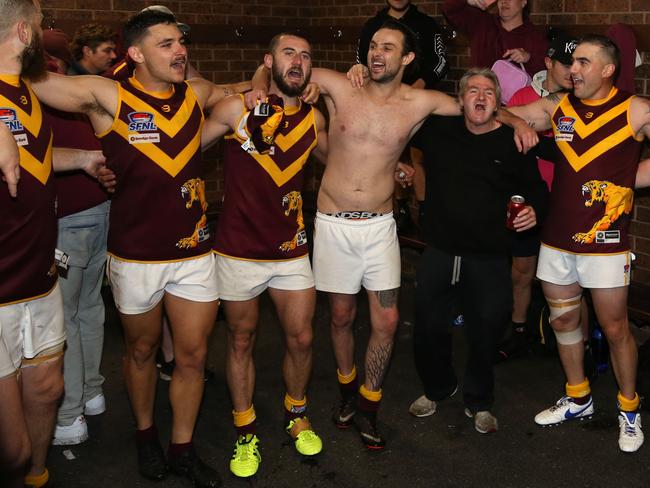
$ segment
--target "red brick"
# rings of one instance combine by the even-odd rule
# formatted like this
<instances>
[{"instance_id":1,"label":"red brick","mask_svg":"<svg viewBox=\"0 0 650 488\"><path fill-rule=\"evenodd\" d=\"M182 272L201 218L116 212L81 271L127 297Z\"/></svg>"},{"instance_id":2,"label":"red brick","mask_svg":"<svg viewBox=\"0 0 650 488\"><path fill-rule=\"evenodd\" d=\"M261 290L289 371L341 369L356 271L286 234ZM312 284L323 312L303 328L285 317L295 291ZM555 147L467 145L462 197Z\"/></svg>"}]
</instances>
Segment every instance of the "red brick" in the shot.
<instances>
[{"instance_id":1,"label":"red brick","mask_svg":"<svg viewBox=\"0 0 650 488\"><path fill-rule=\"evenodd\" d=\"M576 24L577 20L577 16L572 14L569 15L565 14L550 14L548 17L548 23L551 25L571 25Z\"/></svg>"},{"instance_id":2,"label":"red brick","mask_svg":"<svg viewBox=\"0 0 650 488\"><path fill-rule=\"evenodd\" d=\"M632 221L630 227L631 233L637 236L645 238L650 238L650 223L643 223L636 221Z\"/></svg>"},{"instance_id":3,"label":"red brick","mask_svg":"<svg viewBox=\"0 0 650 488\"><path fill-rule=\"evenodd\" d=\"M103 10L111 6L104 0L75 0L75 9L96 10ZM59 1L56 5L58 6Z\"/></svg>"},{"instance_id":4,"label":"red brick","mask_svg":"<svg viewBox=\"0 0 650 488\"><path fill-rule=\"evenodd\" d=\"M585 24L590 25L606 25L610 23L610 14L605 14L588 13L584 14L577 14L577 23L581 25Z\"/></svg>"},{"instance_id":5,"label":"red brick","mask_svg":"<svg viewBox=\"0 0 650 488\"><path fill-rule=\"evenodd\" d=\"M595 5L595 0L565 0L565 12L592 12L596 11L594 7Z\"/></svg>"},{"instance_id":6,"label":"red brick","mask_svg":"<svg viewBox=\"0 0 650 488\"><path fill-rule=\"evenodd\" d=\"M635 204L634 220L650 223L650 207L643 206L638 204L636 206Z\"/></svg>"},{"instance_id":7,"label":"red brick","mask_svg":"<svg viewBox=\"0 0 650 488\"><path fill-rule=\"evenodd\" d=\"M630 12L630 0L596 0L595 7L594 11L601 12Z\"/></svg>"},{"instance_id":8,"label":"red brick","mask_svg":"<svg viewBox=\"0 0 650 488\"><path fill-rule=\"evenodd\" d=\"M612 13L610 23L613 24L617 23L632 24L643 24L643 17L636 13Z\"/></svg>"},{"instance_id":9,"label":"red brick","mask_svg":"<svg viewBox=\"0 0 650 488\"><path fill-rule=\"evenodd\" d=\"M649 0L631 0L631 10L634 11L650 11L650 2L647 1Z\"/></svg>"},{"instance_id":10,"label":"red brick","mask_svg":"<svg viewBox=\"0 0 650 488\"><path fill-rule=\"evenodd\" d=\"M132 12L137 12L141 10L147 6L147 2L140 0L113 0L113 10L122 10Z\"/></svg>"},{"instance_id":11,"label":"red brick","mask_svg":"<svg viewBox=\"0 0 650 488\"><path fill-rule=\"evenodd\" d=\"M533 12L536 14L546 14L552 12L561 12L563 5L563 0L535 0Z\"/></svg>"}]
</instances>

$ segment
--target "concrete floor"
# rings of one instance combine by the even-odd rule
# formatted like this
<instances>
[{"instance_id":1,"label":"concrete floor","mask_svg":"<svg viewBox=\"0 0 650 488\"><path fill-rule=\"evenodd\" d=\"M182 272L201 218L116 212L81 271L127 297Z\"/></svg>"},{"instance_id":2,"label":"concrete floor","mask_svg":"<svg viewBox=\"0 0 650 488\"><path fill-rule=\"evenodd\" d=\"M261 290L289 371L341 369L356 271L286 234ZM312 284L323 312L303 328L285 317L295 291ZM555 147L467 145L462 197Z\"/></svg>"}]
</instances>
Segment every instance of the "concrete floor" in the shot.
<instances>
[{"instance_id":1,"label":"concrete floor","mask_svg":"<svg viewBox=\"0 0 650 488\"><path fill-rule=\"evenodd\" d=\"M268 300L264 300L256 354L257 374L256 406L263 461L257 476L244 480L234 478L227 469L235 438L224 376L224 323L219 322L211 339L209 365L216 373L215 381L207 385L194 442L203 459L221 472L226 487L312 488L427 487L650 487L650 440L634 455L618 452L615 396L616 390L611 372L598 379L593 388L597 412L593 420L544 429L536 427L532 416L562 396L563 378L558 360L551 357L527 357L498 365L495 413L501 426L497 434L479 435L464 415L460 394L441 404L435 416L420 420L408 415L408 404L422 393L412 360L412 285L404 285L401 298L402 323L399 328L393 360L385 384L380 423L389 443L383 452L366 451L354 430L338 431L329 419L338 396L334 361L329 341L326 297L320 296L314 325L315 335L314 371L309 394L311 419L324 442L324 451L314 459L303 459L296 453L282 427L282 400L284 392L281 379L282 337ZM171 475L161 483L148 482L138 476L133 435L133 422L120 369L123 348L120 325L112 305L107 306L106 343L103 370L108 409L104 415L88 418L90 439L79 446L51 448L48 464L51 474L50 488L101 487L111 488L157 486L163 488L190 487L189 481ZM167 399L169 383L159 381L156 412L157 423L164 445L168 442L171 411ZM360 345L365 343L368 325L365 299L361 297L356 328ZM457 329L458 364L462 364L462 329Z\"/></svg>"}]
</instances>

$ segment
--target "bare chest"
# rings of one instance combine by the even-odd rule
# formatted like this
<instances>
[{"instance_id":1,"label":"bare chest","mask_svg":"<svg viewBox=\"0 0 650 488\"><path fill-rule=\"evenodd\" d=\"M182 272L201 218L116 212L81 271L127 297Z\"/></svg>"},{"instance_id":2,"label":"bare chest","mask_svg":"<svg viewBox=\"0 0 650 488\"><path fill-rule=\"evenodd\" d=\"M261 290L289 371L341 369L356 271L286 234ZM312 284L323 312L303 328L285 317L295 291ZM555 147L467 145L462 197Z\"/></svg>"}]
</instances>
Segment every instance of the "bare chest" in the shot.
<instances>
[{"instance_id":1,"label":"bare chest","mask_svg":"<svg viewBox=\"0 0 650 488\"><path fill-rule=\"evenodd\" d=\"M336 116L331 121L330 129L333 136L339 137L344 141L363 146L370 145L377 149L385 148L391 151L403 146L408 142L412 130L417 122L405 107L395 104L379 105L366 100L352 98L349 104L337 105Z\"/></svg>"}]
</instances>

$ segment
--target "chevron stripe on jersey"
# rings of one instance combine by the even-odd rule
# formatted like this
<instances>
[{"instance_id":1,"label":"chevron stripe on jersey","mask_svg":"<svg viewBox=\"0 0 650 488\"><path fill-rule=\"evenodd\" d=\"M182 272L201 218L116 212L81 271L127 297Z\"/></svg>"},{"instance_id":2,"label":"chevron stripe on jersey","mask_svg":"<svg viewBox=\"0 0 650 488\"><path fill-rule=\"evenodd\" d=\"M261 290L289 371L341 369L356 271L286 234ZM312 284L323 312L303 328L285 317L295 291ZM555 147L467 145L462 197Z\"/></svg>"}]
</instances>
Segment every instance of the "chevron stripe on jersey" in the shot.
<instances>
[{"instance_id":1,"label":"chevron stripe on jersey","mask_svg":"<svg viewBox=\"0 0 650 488\"><path fill-rule=\"evenodd\" d=\"M272 179L279 188L292 179L303 167L316 144L313 110L308 110L307 106L295 110L285 109L285 115L280 128L275 138L273 154L260 154L256 152L248 153ZM246 112L240 119L237 130L225 139L234 138L240 143L244 143L250 136L247 126L248 118L252 116L252 112ZM300 114L297 120L295 115Z\"/></svg>"},{"instance_id":2,"label":"chevron stripe on jersey","mask_svg":"<svg viewBox=\"0 0 650 488\"><path fill-rule=\"evenodd\" d=\"M603 100L580 100L572 94L565 95L558 105L552 117L554 135L559 151L556 159L554 180L549 206L549 212L542 230L542 239L545 244L565 251L582 254L607 254L627 251L629 247L628 236L630 216L633 208L633 190L636 171L642 147L641 141L637 140L629 122L629 111L632 95L613 88Z\"/></svg>"},{"instance_id":3,"label":"chevron stripe on jersey","mask_svg":"<svg viewBox=\"0 0 650 488\"><path fill-rule=\"evenodd\" d=\"M597 103L586 101L579 102L572 94L567 94L561 101L552 117L553 129L558 148L575 171L580 171L583 167L630 138L634 138L634 133L629 125L627 114L632 99L629 95L620 92L613 87L606 100ZM577 110L574 105L579 106Z\"/></svg>"},{"instance_id":4,"label":"chevron stripe on jersey","mask_svg":"<svg viewBox=\"0 0 650 488\"><path fill-rule=\"evenodd\" d=\"M246 151L241 146L248 140L247 119L254 116L247 112L243 113L236 131L227 137L224 147L224 165L225 181L223 206L216 232L214 251L220 254L241 259L268 261L293 259L307 255L308 249L302 208L303 169L310 153L317 143L317 134L314 111L310 105L302 104L298 107L285 107L282 121L276 133L271 152L265 155Z\"/></svg>"},{"instance_id":5,"label":"chevron stripe on jersey","mask_svg":"<svg viewBox=\"0 0 650 488\"><path fill-rule=\"evenodd\" d=\"M207 207L200 148L200 135L204 119L201 108L191 87L185 82L173 85L167 93L147 92L134 77L119 84L119 99L118 112L109 131L99 136L109 167L115 172L118 183L111 205L108 244L108 251L121 259L144 262L176 261L195 257L210 252L211 245L206 216Z\"/></svg>"},{"instance_id":6,"label":"chevron stripe on jersey","mask_svg":"<svg viewBox=\"0 0 650 488\"><path fill-rule=\"evenodd\" d=\"M47 183L52 171L51 157L52 149L52 134L49 126L43 123L43 115L40 104L31 102L36 99L30 86L17 76L5 76L0 77L0 120L4 122L13 134L19 147L20 159L20 166L27 171L43 184Z\"/></svg>"},{"instance_id":7,"label":"chevron stripe on jersey","mask_svg":"<svg viewBox=\"0 0 650 488\"><path fill-rule=\"evenodd\" d=\"M203 120L201 108L193 91L187 89L187 84L177 85L174 94L168 99L162 101L145 92L134 77L120 85L119 93L120 99L119 117L115 120L112 129L133 146L171 175L175 177L200 148L201 125ZM138 136L154 135L155 142L134 143ZM144 115L145 119L137 119L137 115ZM185 144L179 144L178 139L183 139ZM150 120L144 121L148 115Z\"/></svg>"},{"instance_id":8,"label":"chevron stripe on jersey","mask_svg":"<svg viewBox=\"0 0 650 488\"><path fill-rule=\"evenodd\" d=\"M57 228L55 208L55 191L52 175L52 132L48 123L44 120L41 108L28 83L15 75L0 75L0 120L7 125L19 145L21 177L16 198L11 198L5 188L0 194L0 306L32 299L43 295L50 291L56 282L56 273L54 265L54 254Z\"/></svg>"}]
</instances>

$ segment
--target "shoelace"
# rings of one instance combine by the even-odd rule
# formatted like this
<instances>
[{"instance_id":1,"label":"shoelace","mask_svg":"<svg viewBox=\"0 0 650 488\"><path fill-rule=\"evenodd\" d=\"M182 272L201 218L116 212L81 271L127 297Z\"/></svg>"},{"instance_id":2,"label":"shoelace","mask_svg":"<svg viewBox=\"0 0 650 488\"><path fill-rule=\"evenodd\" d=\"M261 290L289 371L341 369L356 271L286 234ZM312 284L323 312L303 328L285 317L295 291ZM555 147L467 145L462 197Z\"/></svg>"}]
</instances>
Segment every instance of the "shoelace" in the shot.
<instances>
[{"instance_id":1,"label":"shoelace","mask_svg":"<svg viewBox=\"0 0 650 488\"><path fill-rule=\"evenodd\" d=\"M548 409L552 412L564 406L568 403L569 403L569 398L567 397L563 397L563 398L559 400L556 404L549 408L551 409Z\"/></svg>"},{"instance_id":2,"label":"shoelace","mask_svg":"<svg viewBox=\"0 0 650 488\"><path fill-rule=\"evenodd\" d=\"M623 414L625 421L624 433L628 436L634 437L637 435L636 424L636 415L634 418L634 422L631 423L629 417L625 414Z\"/></svg>"},{"instance_id":3,"label":"shoelace","mask_svg":"<svg viewBox=\"0 0 650 488\"><path fill-rule=\"evenodd\" d=\"M254 438L252 435L249 439L247 435L244 439L238 440L237 445L234 450L233 458L236 457L238 452L240 452L240 458L245 461L250 457L254 457L254 452L256 448L256 443L252 443Z\"/></svg>"}]
</instances>

